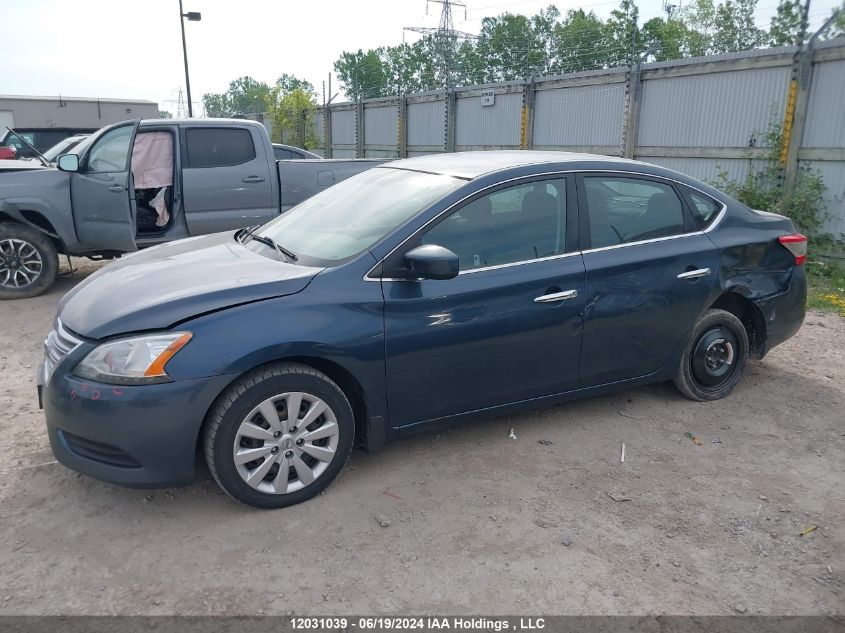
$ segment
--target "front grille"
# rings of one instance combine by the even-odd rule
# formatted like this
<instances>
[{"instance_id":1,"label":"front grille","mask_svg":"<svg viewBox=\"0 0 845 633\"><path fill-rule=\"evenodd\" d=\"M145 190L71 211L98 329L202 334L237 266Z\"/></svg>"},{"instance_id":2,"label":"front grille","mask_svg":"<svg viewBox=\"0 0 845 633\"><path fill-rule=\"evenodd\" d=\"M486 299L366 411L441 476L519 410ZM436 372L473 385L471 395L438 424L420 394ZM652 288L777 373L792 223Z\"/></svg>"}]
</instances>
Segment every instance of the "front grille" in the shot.
<instances>
[{"instance_id":1,"label":"front grille","mask_svg":"<svg viewBox=\"0 0 845 633\"><path fill-rule=\"evenodd\" d=\"M61 430L59 432L66 443L71 452L81 457L107 465L122 468L142 468L141 464L124 451L116 447L80 437Z\"/></svg>"},{"instance_id":2,"label":"front grille","mask_svg":"<svg viewBox=\"0 0 845 633\"><path fill-rule=\"evenodd\" d=\"M44 384L47 385L51 376L60 362L77 347L83 342L76 338L67 331L62 324L60 319L56 319L56 324L53 330L49 334L44 344L45 351L44 370Z\"/></svg>"}]
</instances>

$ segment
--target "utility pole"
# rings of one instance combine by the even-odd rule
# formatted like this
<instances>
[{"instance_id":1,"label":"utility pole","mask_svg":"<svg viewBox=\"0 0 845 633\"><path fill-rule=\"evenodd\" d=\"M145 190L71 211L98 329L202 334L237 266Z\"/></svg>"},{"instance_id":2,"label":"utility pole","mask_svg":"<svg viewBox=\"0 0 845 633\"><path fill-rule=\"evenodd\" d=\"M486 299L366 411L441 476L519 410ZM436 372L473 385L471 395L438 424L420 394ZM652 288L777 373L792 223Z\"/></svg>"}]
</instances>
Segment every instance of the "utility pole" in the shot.
<instances>
[{"instance_id":1,"label":"utility pole","mask_svg":"<svg viewBox=\"0 0 845 633\"><path fill-rule=\"evenodd\" d=\"M183 13L182 0L179 0L179 5L181 32L182 38L186 86L188 113L189 118L193 117L191 93L188 66L188 61L186 43L184 19L186 18L190 21L201 21L201 13L197 12L193 12Z\"/></svg>"},{"instance_id":2,"label":"utility pole","mask_svg":"<svg viewBox=\"0 0 845 633\"><path fill-rule=\"evenodd\" d=\"M793 193L797 183L799 168L799 150L803 137L811 84L813 79L813 58L818 37L842 14L843 9L839 9L826 20L819 29L810 36L806 44L801 45L797 54L797 62L794 67L793 79L790 84L782 133L783 138L780 158L783 169L783 190L787 199ZM805 36L808 19L809 0L806 1L801 37Z\"/></svg>"}]
</instances>

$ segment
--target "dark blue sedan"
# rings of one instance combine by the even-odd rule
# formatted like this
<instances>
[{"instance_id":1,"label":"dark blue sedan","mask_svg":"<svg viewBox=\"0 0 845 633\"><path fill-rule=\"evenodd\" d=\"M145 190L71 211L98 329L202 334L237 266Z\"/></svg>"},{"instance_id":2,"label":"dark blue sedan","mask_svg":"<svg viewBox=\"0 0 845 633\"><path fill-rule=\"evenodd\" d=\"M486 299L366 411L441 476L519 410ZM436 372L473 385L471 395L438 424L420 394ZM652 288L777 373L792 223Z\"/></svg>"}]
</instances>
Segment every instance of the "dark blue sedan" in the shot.
<instances>
[{"instance_id":1,"label":"dark blue sedan","mask_svg":"<svg viewBox=\"0 0 845 633\"><path fill-rule=\"evenodd\" d=\"M301 502L320 492L338 475L355 443L369 450L421 430L670 379L686 397L704 401L726 397L740 379L750 354L760 357L798 331L805 313L805 239L786 217L751 210L718 190L682 174L644 163L589 155L519 151L436 155L392 162L361 173L323 192L262 227L179 241L126 257L91 276L63 299L39 378L51 444L57 459L68 467L111 482L144 487L183 484L193 479L198 445L219 485L235 499L259 507L279 507Z\"/></svg>"}]
</instances>

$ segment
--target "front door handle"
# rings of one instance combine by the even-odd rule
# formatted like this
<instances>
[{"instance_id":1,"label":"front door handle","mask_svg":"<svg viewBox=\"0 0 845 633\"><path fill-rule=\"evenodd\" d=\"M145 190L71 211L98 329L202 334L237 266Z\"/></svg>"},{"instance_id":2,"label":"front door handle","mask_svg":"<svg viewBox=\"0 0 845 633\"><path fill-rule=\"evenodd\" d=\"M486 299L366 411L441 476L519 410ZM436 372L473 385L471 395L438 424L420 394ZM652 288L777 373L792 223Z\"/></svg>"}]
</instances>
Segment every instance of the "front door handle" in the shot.
<instances>
[{"instance_id":1,"label":"front door handle","mask_svg":"<svg viewBox=\"0 0 845 633\"><path fill-rule=\"evenodd\" d=\"M577 290L573 289L565 291L548 294L537 297L534 300L535 303L554 303L575 298L578 296Z\"/></svg>"},{"instance_id":2,"label":"front door handle","mask_svg":"<svg viewBox=\"0 0 845 633\"><path fill-rule=\"evenodd\" d=\"M696 279L710 275L711 271L710 268L702 268L688 271L677 275L677 279L690 280Z\"/></svg>"},{"instance_id":3,"label":"front door handle","mask_svg":"<svg viewBox=\"0 0 845 633\"><path fill-rule=\"evenodd\" d=\"M242 182L247 183L257 183L264 182L265 178L258 176L249 176L241 179Z\"/></svg>"},{"instance_id":4,"label":"front door handle","mask_svg":"<svg viewBox=\"0 0 845 633\"><path fill-rule=\"evenodd\" d=\"M116 184L109 186L109 191L117 193L124 191L124 187L120 185Z\"/></svg>"}]
</instances>

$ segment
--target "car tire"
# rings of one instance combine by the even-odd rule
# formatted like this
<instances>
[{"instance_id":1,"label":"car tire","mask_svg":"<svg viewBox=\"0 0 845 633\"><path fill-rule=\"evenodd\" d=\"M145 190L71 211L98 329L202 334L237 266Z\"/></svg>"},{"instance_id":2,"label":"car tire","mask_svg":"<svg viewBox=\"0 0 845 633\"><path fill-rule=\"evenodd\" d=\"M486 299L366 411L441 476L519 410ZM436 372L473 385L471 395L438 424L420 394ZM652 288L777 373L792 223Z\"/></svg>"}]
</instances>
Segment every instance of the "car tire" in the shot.
<instances>
[{"instance_id":1,"label":"car tire","mask_svg":"<svg viewBox=\"0 0 845 633\"><path fill-rule=\"evenodd\" d=\"M353 410L346 395L328 376L312 367L298 363L279 363L254 370L236 381L224 392L210 412L204 429L203 446L208 467L220 487L233 498L245 504L264 509L280 508L306 501L323 491L334 479L346 463L354 443L355 426ZM296 418L290 414L296 406Z\"/></svg>"},{"instance_id":2,"label":"car tire","mask_svg":"<svg viewBox=\"0 0 845 633\"><path fill-rule=\"evenodd\" d=\"M0 299L18 299L34 297L42 294L51 287L55 280L58 270L58 256L56 247L49 237L36 229L20 223L1 223L0 228ZM33 262L38 262L38 267L34 266ZM38 271L33 275L33 269Z\"/></svg>"},{"instance_id":3,"label":"car tire","mask_svg":"<svg viewBox=\"0 0 845 633\"><path fill-rule=\"evenodd\" d=\"M718 309L710 309L705 312L694 325L680 360L674 382L683 395L695 401L708 401L721 399L728 395L740 380L746 365L749 353L749 341L747 333L741 321L732 313Z\"/></svg>"}]
</instances>

